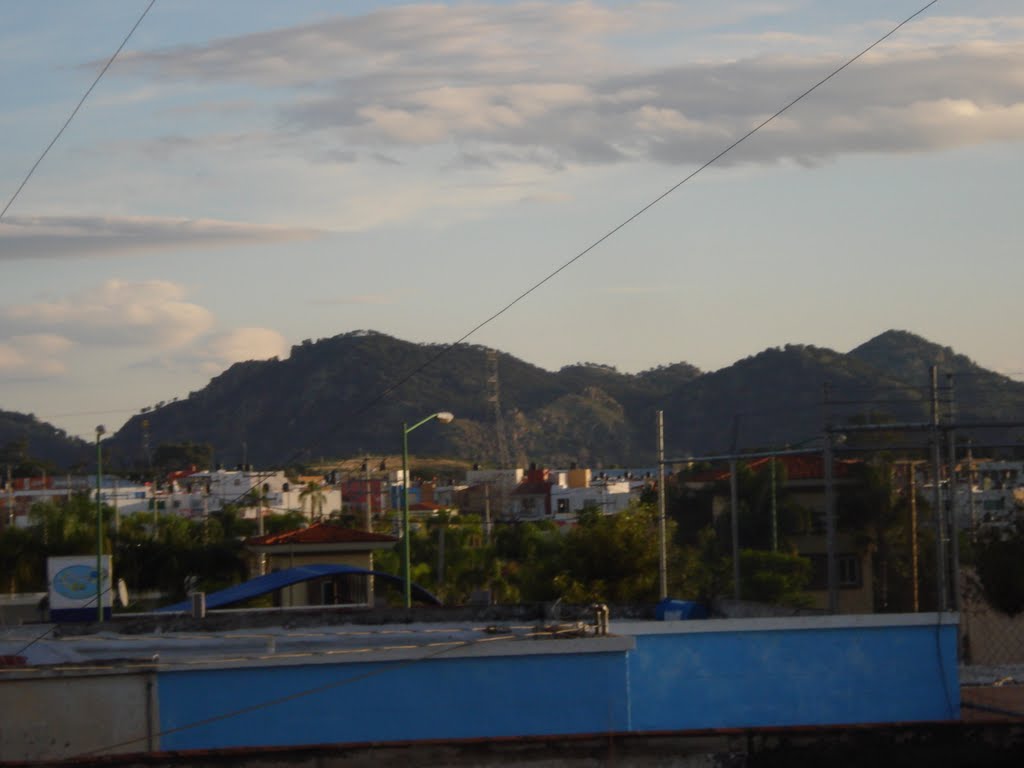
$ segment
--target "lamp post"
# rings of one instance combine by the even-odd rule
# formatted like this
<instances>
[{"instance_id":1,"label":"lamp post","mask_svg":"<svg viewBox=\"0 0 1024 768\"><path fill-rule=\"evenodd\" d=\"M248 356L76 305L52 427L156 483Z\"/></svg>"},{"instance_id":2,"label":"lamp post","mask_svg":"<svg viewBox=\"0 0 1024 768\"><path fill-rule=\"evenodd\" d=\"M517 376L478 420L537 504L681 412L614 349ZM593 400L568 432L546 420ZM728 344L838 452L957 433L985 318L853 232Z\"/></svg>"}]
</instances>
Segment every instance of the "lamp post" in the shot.
<instances>
[{"instance_id":1,"label":"lamp post","mask_svg":"<svg viewBox=\"0 0 1024 768\"><path fill-rule=\"evenodd\" d=\"M95 430L97 454L96 505L97 552L96 557L96 584L97 622L103 622L102 592L102 560L103 548L102 525L102 502L101 495L102 461L101 440L106 428L102 425L98 425Z\"/></svg>"},{"instance_id":2,"label":"lamp post","mask_svg":"<svg viewBox=\"0 0 1024 768\"><path fill-rule=\"evenodd\" d=\"M411 608L411 581L409 508L408 493L409 489L408 464L408 435L417 428L435 419L444 425L453 421L454 415L449 412L437 412L410 426L403 422L403 512L402 525L403 547L402 574L404 589L404 605L406 609Z\"/></svg>"}]
</instances>

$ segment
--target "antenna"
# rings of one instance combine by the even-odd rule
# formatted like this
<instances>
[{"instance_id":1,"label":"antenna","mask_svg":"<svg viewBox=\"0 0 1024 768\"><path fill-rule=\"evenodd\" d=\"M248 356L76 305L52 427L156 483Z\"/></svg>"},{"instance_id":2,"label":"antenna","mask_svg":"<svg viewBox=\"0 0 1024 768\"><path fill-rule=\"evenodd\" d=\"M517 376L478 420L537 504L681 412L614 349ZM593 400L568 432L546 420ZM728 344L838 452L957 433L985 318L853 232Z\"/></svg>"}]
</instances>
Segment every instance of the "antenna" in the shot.
<instances>
[{"instance_id":1,"label":"antenna","mask_svg":"<svg viewBox=\"0 0 1024 768\"><path fill-rule=\"evenodd\" d=\"M493 407L499 466L504 469L511 467L511 463L500 401L500 392L498 366L498 351L494 349L486 349L487 367L487 400Z\"/></svg>"}]
</instances>

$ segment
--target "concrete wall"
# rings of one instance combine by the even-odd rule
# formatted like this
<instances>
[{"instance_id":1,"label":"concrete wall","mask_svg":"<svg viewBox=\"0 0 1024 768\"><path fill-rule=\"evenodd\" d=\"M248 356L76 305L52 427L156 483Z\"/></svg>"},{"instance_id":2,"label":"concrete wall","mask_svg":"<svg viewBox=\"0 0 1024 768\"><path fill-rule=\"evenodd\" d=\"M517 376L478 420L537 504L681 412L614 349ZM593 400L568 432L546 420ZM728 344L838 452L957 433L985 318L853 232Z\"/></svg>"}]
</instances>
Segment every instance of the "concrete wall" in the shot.
<instances>
[{"instance_id":1,"label":"concrete wall","mask_svg":"<svg viewBox=\"0 0 1024 768\"><path fill-rule=\"evenodd\" d=\"M615 621L609 637L533 640L488 637L463 644L427 627L419 640L384 640L388 645L229 658L226 653L161 664L157 673L123 664L6 670L0 676L0 760L36 760L87 755L91 751L184 750L426 740L488 739L749 728L956 720L959 716L956 614L918 614L898 616L846 616L690 621Z\"/></svg>"},{"instance_id":2,"label":"concrete wall","mask_svg":"<svg viewBox=\"0 0 1024 768\"><path fill-rule=\"evenodd\" d=\"M884 616L658 622L612 624L612 632L629 632L636 636L636 649L628 654L631 731L899 722L955 719L959 717L959 689L956 652L957 626L947 620L937 623L937 614L898 617Z\"/></svg>"},{"instance_id":3,"label":"concrete wall","mask_svg":"<svg viewBox=\"0 0 1024 768\"><path fill-rule=\"evenodd\" d=\"M630 641L619 650L601 651L600 639L492 646L484 658L467 655L441 658L428 654L395 663L335 663L176 670L160 673L160 720L163 749L203 749L232 746L271 746L347 742L485 738L565 734L949 720L959 718L955 617L921 614L909 616L885 616L613 623L611 641ZM225 713L239 713L229 718L213 719Z\"/></svg>"},{"instance_id":4,"label":"concrete wall","mask_svg":"<svg viewBox=\"0 0 1024 768\"><path fill-rule=\"evenodd\" d=\"M563 653L408 660L385 663L344 663L165 672L159 676L161 731L177 729L161 738L162 750L423 739L456 739L580 733L626 730L628 701L623 650L600 653ZM228 712L240 712L239 716L185 728ZM549 641L545 645L569 648L568 641ZM251 707L259 701L267 706Z\"/></svg>"},{"instance_id":5,"label":"concrete wall","mask_svg":"<svg viewBox=\"0 0 1024 768\"><path fill-rule=\"evenodd\" d=\"M157 722L155 676L149 673L118 673L111 670L104 673L58 672L48 673L7 671L0 679L0 761L56 759L86 754L93 750L104 750L104 754L139 752L154 747Z\"/></svg>"}]
</instances>

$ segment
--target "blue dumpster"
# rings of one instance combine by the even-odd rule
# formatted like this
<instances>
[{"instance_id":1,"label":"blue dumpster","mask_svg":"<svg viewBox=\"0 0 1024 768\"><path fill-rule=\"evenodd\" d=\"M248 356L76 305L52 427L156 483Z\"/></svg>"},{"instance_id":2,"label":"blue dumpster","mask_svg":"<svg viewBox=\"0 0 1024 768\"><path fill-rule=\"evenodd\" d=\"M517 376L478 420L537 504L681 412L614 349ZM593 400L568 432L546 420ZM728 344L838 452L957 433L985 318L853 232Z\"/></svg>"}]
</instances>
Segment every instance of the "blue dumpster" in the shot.
<instances>
[{"instance_id":1,"label":"blue dumpster","mask_svg":"<svg viewBox=\"0 0 1024 768\"><path fill-rule=\"evenodd\" d=\"M695 601L665 598L656 605L656 619L660 621L677 620L708 619L708 613L705 606Z\"/></svg>"}]
</instances>

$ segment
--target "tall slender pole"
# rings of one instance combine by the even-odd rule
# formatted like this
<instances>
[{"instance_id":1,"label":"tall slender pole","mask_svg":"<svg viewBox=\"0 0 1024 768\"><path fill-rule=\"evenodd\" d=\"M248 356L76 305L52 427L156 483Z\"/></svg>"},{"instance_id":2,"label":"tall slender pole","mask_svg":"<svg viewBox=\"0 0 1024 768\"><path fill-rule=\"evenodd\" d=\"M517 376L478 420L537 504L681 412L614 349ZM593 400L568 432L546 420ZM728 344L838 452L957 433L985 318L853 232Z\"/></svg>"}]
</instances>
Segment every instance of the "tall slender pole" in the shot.
<instances>
[{"instance_id":1,"label":"tall slender pole","mask_svg":"<svg viewBox=\"0 0 1024 768\"><path fill-rule=\"evenodd\" d=\"M659 410L657 414L658 482L658 515L659 537L659 593L662 600L666 599L668 595L667 574L666 510L666 499L664 449L664 430L663 411Z\"/></svg>"},{"instance_id":2,"label":"tall slender pole","mask_svg":"<svg viewBox=\"0 0 1024 768\"><path fill-rule=\"evenodd\" d=\"M411 608L411 567L409 505L408 496L409 486L408 455L408 437L409 433L435 419L444 424L450 423L454 418L453 414L449 412L438 412L424 418L410 427L407 423L403 422L403 497L402 502L403 512L402 519L403 561L402 576L404 587L404 604L406 609Z\"/></svg>"},{"instance_id":3,"label":"tall slender pole","mask_svg":"<svg viewBox=\"0 0 1024 768\"><path fill-rule=\"evenodd\" d=\"M489 480L484 482L484 523L485 543L490 545L492 537L492 524L490 498L491 481Z\"/></svg>"},{"instance_id":4,"label":"tall slender pole","mask_svg":"<svg viewBox=\"0 0 1024 768\"><path fill-rule=\"evenodd\" d=\"M830 427L831 415L829 410L830 382L825 382L823 386L823 419L825 426L823 448L823 470L825 486L826 567L827 603L827 613L832 614L838 613L838 574L836 544L836 507L833 472L834 435Z\"/></svg>"},{"instance_id":5,"label":"tall slender pole","mask_svg":"<svg viewBox=\"0 0 1024 768\"><path fill-rule=\"evenodd\" d=\"M833 437L831 431L827 430L825 435L824 450L825 497L826 551L826 574L828 594L828 614L834 614L838 612L838 575L836 549L836 524L833 467Z\"/></svg>"},{"instance_id":6,"label":"tall slender pole","mask_svg":"<svg viewBox=\"0 0 1024 768\"><path fill-rule=\"evenodd\" d=\"M402 502L403 506L402 525L403 551L402 570L404 605L406 609L411 608L411 583L410 564L411 554L410 547L409 504L408 497L409 489L408 466L408 435L409 431L407 423L403 422L403 495Z\"/></svg>"},{"instance_id":7,"label":"tall slender pole","mask_svg":"<svg viewBox=\"0 0 1024 768\"><path fill-rule=\"evenodd\" d=\"M777 503L776 478L776 472L775 459L773 456L770 460L771 488L771 508L772 530L772 552L778 552L778 526Z\"/></svg>"},{"instance_id":8,"label":"tall slender pole","mask_svg":"<svg viewBox=\"0 0 1024 768\"><path fill-rule=\"evenodd\" d=\"M96 587L97 621L102 622L104 617L102 595L102 567L103 547L102 526L103 522L101 490L102 470L102 460L101 439L106 430L102 425L96 428L97 467L96 488L96 529L97 533L96 566Z\"/></svg>"},{"instance_id":9,"label":"tall slender pole","mask_svg":"<svg viewBox=\"0 0 1024 768\"><path fill-rule=\"evenodd\" d=\"M365 518L365 526L367 531L372 531L373 527L372 522L372 490L370 481L369 458L368 456L363 464L365 481L364 489L366 517Z\"/></svg>"},{"instance_id":10,"label":"tall slender pole","mask_svg":"<svg viewBox=\"0 0 1024 768\"><path fill-rule=\"evenodd\" d=\"M949 501L949 528L951 540L952 579L953 597L953 609L958 612L961 608L959 554L959 515L957 510L956 465L956 455L955 432L951 425L947 431L948 449L948 470L947 493ZM949 414L950 424L955 423L953 380L953 375L948 373L947 378L949 393L950 410Z\"/></svg>"},{"instance_id":11,"label":"tall slender pole","mask_svg":"<svg viewBox=\"0 0 1024 768\"><path fill-rule=\"evenodd\" d=\"M937 385L937 365L930 366L931 387L931 434L933 489L933 499L936 534L937 607L938 611L946 611L948 603L947 577L945 555L945 532L941 493L941 466L940 459L938 398Z\"/></svg>"},{"instance_id":12,"label":"tall slender pole","mask_svg":"<svg viewBox=\"0 0 1024 768\"><path fill-rule=\"evenodd\" d=\"M910 460L908 464L910 475L909 482L910 488L911 534L912 556L912 577L913 599L913 610L916 614L920 610L919 597L919 559L918 536L917 494L916 485L916 462Z\"/></svg>"},{"instance_id":13,"label":"tall slender pole","mask_svg":"<svg viewBox=\"0 0 1024 768\"><path fill-rule=\"evenodd\" d=\"M738 491L737 462L735 458L731 458L729 462L730 472L731 538L733 566L734 590L734 598L739 600L741 596L741 581L738 520Z\"/></svg>"}]
</instances>

